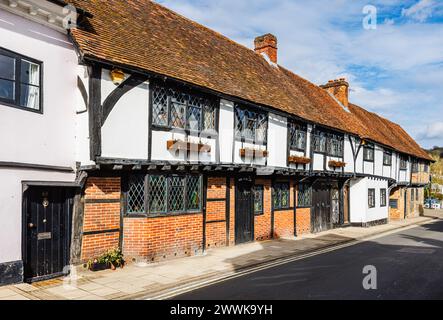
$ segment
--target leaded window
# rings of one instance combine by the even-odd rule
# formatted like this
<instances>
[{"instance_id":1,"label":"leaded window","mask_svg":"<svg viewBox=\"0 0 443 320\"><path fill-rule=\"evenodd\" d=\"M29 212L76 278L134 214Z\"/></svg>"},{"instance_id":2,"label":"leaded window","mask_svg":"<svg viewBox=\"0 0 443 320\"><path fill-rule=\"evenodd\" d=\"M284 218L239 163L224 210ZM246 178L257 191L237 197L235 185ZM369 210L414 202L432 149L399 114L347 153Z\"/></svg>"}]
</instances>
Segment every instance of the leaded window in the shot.
<instances>
[{"instance_id":1,"label":"leaded window","mask_svg":"<svg viewBox=\"0 0 443 320\"><path fill-rule=\"evenodd\" d=\"M317 131L312 135L313 143L313 148L314 152L319 153L326 153L327 149L327 135L326 133L321 131Z\"/></svg>"},{"instance_id":2,"label":"leaded window","mask_svg":"<svg viewBox=\"0 0 443 320\"><path fill-rule=\"evenodd\" d=\"M167 180L165 176L159 175L150 175L148 183L149 189L149 206L148 208L150 213L158 214L167 212L167 202L166 204L167 196Z\"/></svg>"},{"instance_id":3,"label":"leaded window","mask_svg":"<svg viewBox=\"0 0 443 320\"><path fill-rule=\"evenodd\" d=\"M385 150L383 156L383 165L387 166L391 166L392 164L392 152L388 150Z\"/></svg>"},{"instance_id":4,"label":"leaded window","mask_svg":"<svg viewBox=\"0 0 443 320\"><path fill-rule=\"evenodd\" d=\"M130 177L127 202L127 209L128 213L133 214L139 214L145 212L145 185L144 176L140 175L135 175Z\"/></svg>"},{"instance_id":5,"label":"leaded window","mask_svg":"<svg viewBox=\"0 0 443 320\"><path fill-rule=\"evenodd\" d=\"M368 192L368 204L369 208L375 208L375 189L369 189Z\"/></svg>"},{"instance_id":6,"label":"leaded window","mask_svg":"<svg viewBox=\"0 0 443 320\"><path fill-rule=\"evenodd\" d=\"M258 144L266 144L267 140L268 118L266 114L255 111L236 105L235 108L235 134L236 138L244 141L253 143Z\"/></svg>"},{"instance_id":7,"label":"leaded window","mask_svg":"<svg viewBox=\"0 0 443 320\"><path fill-rule=\"evenodd\" d=\"M274 185L273 200L273 206L275 210L289 209L290 205L290 190L289 183L277 183Z\"/></svg>"},{"instance_id":8,"label":"leaded window","mask_svg":"<svg viewBox=\"0 0 443 320\"><path fill-rule=\"evenodd\" d=\"M307 130L306 126L299 124L291 122L289 124L290 146L291 150L304 151L305 151L306 147L307 135Z\"/></svg>"},{"instance_id":9,"label":"leaded window","mask_svg":"<svg viewBox=\"0 0 443 320\"><path fill-rule=\"evenodd\" d=\"M127 205L127 215L135 214L158 215L177 214L191 212L200 212L202 204L201 201L202 197L201 176L195 175L160 175L153 174L151 175L133 175L129 177L126 201Z\"/></svg>"},{"instance_id":10,"label":"leaded window","mask_svg":"<svg viewBox=\"0 0 443 320\"><path fill-rule=\"evenodd\" d=\"M0 103L3 103L28 110L37 111L41 111L42 107L42 96L41 92L42 82L42 75L41 70L42 66L41 62L22 56L0 48Z\"/></svg>"},{"instance_id":11,"label":"leaded window","mask_svg":"<svg viewBox=\"0 0 443 320\"><path fill-rule=\"evenodd\" d=\"M310 207L312 202L312 189L310 185L308 184L300 183L298 189L298 193L297 206L300 207Z\"/></svg>"},{"instance_id":12,"label":"leaded window","mask_svg":"<svg viewBox=\"0 0 443 320\"><path fill-rule=\"evenodd\" d=\"M332 134L331 132L328 137L328 141L327 145L328 155L335 157L342 157L343 155L344 144L343 140L344 140L343 136L336 134Z\"/></svg>"},{"instance_id":13,"label":"leaded window","mask_svg":"<svg viewBox=\"0 0 443 320\"><path fill-rule=\"evenodd\" d=\"M417 160L416 160L412 162L412 172L415 173L419 172L419 164Z\"/></svg>"},{"instance_id":14,"label":"leaded window","mask_svg":"<svg viewBox=\"0 0 443 320\"><path fill-rule=\"evenodd\" d=\"M386 207L387 205L387 190L385 189L381 189L380 192L380 206L382 207Z\"/></svg>"},{"instance_id":15,"label":"leaded window","mask_svg":"<svg viewBox=\"0 0 443 320\"><path fill-rule=\"evenodd\" d=\"M407 167L408 157L401 155L400 158L400 170L407 170Z\"/></svg>"},{"instance_id":16,"label":"leaded window","mask_svg":"<svg viewBox=\"0 0 443 320\"><path fill-rule=\"evenodd\" d=\"M364 161L373 162L374 162L375 156L375 146L372 144L367 143L364 147L363 153Z\"/></svg>"},{"instance_id":17,"label":"leaded window","mask_svg":"<svg viewBox=\"0 0 443 320\"><path fill-rule=\"evenodd\" d=\"M192 133L208 132L212 133L216 131L216 112L218 100L201 95L187 93L174 88L168 88L161 86L153 86L152 105L152 125L174 129L188 130Z\"/></svg>"},{"instance_id":18,"label":"leaded window","mask_svg":"<svg viewBox=\"0 0 443 320\"><path fill-rule=\"evenodd\" d=\"M264 186L262 185L255 185L253 192L254 192L254 213L257 215L263 214L264 212Z\"/></svg>"}]
</instances>

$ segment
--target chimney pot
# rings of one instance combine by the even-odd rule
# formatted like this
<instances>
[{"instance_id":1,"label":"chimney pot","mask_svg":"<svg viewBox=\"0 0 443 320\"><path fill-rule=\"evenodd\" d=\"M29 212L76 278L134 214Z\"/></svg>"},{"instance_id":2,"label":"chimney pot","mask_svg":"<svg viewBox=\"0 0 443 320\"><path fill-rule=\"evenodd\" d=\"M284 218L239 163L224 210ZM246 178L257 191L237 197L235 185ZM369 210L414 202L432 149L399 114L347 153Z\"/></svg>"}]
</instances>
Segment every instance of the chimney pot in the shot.
<instances>
[{"instance_id":1,"label":"chimney pot","mask_svg":"<svg viewBox=\"0 0 443 320\"><path fill-rule=\"evenodd\" d=\"M348 108L349 104L349 84L346 80L345 78L341 78L333 80L329 80L327 84L325 85L319 86L324 89L334 96L341 104L347 108Z\"/></svg>"},{"instance_id":2,"label":"chimney pot","mask_svg":"<svg viewBox=\"0 0 443 320\"><path fill-rule=\"evenodd\" d=\"M254 45L255 43L255 52L259 54L265 53L271 62L277 64L277 54L278 50L277 43L277 39L274 35L270 34L267 34L262 36L255 38Z\"/></svg>"}]
</instances>

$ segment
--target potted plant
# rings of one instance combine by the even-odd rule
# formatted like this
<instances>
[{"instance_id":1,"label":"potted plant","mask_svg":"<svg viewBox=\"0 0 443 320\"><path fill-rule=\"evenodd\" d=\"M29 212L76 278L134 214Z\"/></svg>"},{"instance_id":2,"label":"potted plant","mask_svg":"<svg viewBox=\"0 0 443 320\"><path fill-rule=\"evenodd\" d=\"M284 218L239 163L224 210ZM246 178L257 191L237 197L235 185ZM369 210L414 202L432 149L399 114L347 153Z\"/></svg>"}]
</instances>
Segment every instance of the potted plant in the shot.
<instances>
[{"instance_id":1,"label":"potted plant","mask_svg":"<svg viewBox=\"0 0 443 320\"><path fill-rule=\"evenodd\" d=\"M113 270L119 267L123 267L125 262L124 263L123 255L120 249L111 249L106 252L98 258L89 260L87 264L87 268L92 271L99 271L111 268Z\"/></svg>"}]
</instances>

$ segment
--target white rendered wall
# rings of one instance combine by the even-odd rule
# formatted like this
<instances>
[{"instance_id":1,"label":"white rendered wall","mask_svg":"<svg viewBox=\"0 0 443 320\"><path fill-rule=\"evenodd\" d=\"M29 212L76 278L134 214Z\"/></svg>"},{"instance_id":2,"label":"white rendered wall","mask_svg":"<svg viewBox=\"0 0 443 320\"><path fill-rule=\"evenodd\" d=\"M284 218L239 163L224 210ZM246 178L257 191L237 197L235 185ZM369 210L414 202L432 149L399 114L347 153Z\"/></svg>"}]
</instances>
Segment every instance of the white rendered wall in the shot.
<instances>
[{"instance_id":1,"label":"white rendered wall","mask_svg":"<svg viewBox=\"0 0 443 320\"><path fill-rule=\"evenodd\" d=\"M233 157L234 126L234 103L230 101L224 100L222 99L220 103L219 130L220 154L220 162L228 164L232 163Z\"/></svg>"},{"instance_id":2,"label":"white rendered wall","mask_svg":"<svg viewBox=\"0 0 443 320\"><path fill-rule=\"evenodd\" d=\"M21 250L22 246L22 181L75 181L75 174L50 172L42 171L10 169L0 168L0 217L1 221L0 228L0 263L10 262L22 260L22 254Z\"/></svg>"},{"instance_id":3,"label":"white rendered wall","mask_svg":"<svg viewBox=\"0 0 443 320\"><path fill-rule=\"evenodd\" d=\"M346 163L345 172L348 173L353 173L354 171L354 160L352 148L351 143L349 140L349 136L347 135L345 135L344 140L344 162Z\"/></svg>"},{"instance_id":4,"label":"white rendered wall","mask_svg":"<svg viewBox=\"0 0 443 320\"><path fill-rule=\"evenodd\" d=\"M114 107L102 128L102 157L114 158L137 159L148 159L148 144L149 118L148 114L149 106L149 84L145 82L134 88L121 97ZM102 103L117 86L111 82L109 70L104 69L102 72Z\"/></svg>"},{"instance_id":5,"label":"white rendered wall","mask_svg":"<svg viewBox=\"0 0 443 320\"><path fill-rule=\"evenodd\" d=\"M386 198L386 207L381 207L380 189L388 189L388 184L386 180L370 178L362 178L360 179L355 179L351 180L350 197L350 217L351 223L366 223L380 220L388 218L388 201ZM368 199L368 195L369 189L375 189L375 208L369 208Z\"/></svg>"},{"instance_id":6,"label":"white rendered wall","mask_svg":"<svg viewBox=\"0 0 443 320\"><path fill-rule=\"evenodd\" d=\"M287 119L283 117L270 113L269 115L268 136L268 152L269 150L268 165L270 166L282 168L287 166L287 143L288 145L287 137L288 133L287 124Z\"/></svg>"},{"instance_id":7,"label":"white rendered wall","mask_svg":"<svg viewBox=\"0 0 443 320\"><path fill-rule=\"evenodd\" d=\"M77 100L77 57L66 36L54 30L10 13L0 10L0 31L1 47L43 62L43 114L35 113L5 106L0 104L0 138L0 161L75 167L75 116Z\"/></svg>"}]
</instances>

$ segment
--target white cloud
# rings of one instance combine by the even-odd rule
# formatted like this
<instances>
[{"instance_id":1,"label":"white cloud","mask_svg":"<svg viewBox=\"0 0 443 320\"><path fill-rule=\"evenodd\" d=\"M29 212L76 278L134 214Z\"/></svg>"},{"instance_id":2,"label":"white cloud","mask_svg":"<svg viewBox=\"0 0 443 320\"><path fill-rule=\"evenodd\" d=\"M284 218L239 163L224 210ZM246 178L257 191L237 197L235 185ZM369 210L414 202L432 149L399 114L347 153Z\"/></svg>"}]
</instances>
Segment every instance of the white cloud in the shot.
<instances>
[{"instance_id":1,"label":"white cloud","mask_svg":"<svg viewBox=\"0 0 443 320\"><path fill-rule=\"evenodd\" d=\"M443 139L443 121L439 121L441 122L435 122L430 124L422 131L418 135L420 139L433 139L431 140L438 139Z\"/></svg>"},{"instance_id":2,"label":"white cloud","mask_svg":"<svg viewBox=\"0 0 443 320\"><path fill-rule=\"evenodd\" d=\"M409 8L406 9L402 9L402 16L411 18L416 21L420 22L424 22L430 17L431 17L435 9L436 3L432 0L421 0Z\"/></svg>"}]
</instances>

